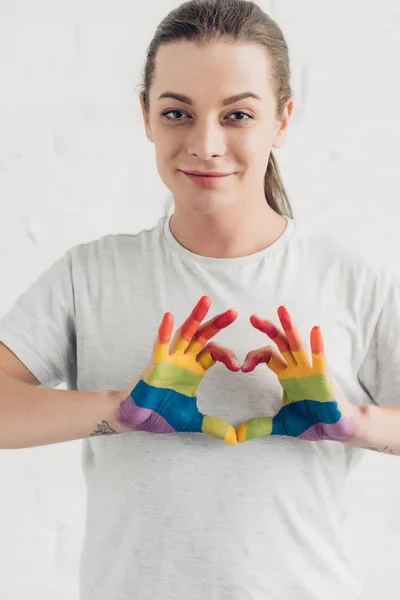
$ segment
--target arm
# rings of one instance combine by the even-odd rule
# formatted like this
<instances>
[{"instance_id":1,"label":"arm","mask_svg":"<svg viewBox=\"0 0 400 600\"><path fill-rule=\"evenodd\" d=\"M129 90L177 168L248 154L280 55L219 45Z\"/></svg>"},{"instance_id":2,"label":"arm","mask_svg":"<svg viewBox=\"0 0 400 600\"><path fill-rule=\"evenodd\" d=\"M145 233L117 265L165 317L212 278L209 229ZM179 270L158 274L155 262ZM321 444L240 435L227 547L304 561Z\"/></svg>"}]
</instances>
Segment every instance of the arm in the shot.
<instances>
[{"instance_id":1,"label":"arm","mask_svg":"<svg viewBox=\"0 0 400 600\"><path fill-rule=\"evenodd\" d=\"M123 399L124 393L112 391L90 393L74 391L41 388L16 379L0 370L0 449L18 449L50 444L85 438L93 436L122 433L131 430L117 423L116 416L119 405Z\"/></svg>"},{"instance_id":2,"label":"arm","mask_svg":"<svg viewBox=\"0 0 400 600\"><path fill-rule=\"evenodd\" d=\"M241 369L233 352L208 340L236 320L237 312L231 309L215 317L199 327L210 307L211 301L208 297L202 297L189 317L178 331L170 349L170 343L174 321L170 313L165 314L159 329L151 360L142 375L122 391L83 392L38 388L39 382L25 366L4 344L0 346L0 449L24 448L95 436L135 431L145 431L153 433L200 432L223 440L232 446L237 443L235 428L223 419L202 414L197 407L196 390L205 373L218 361L223 362L232 372Z\"/></svg>"},{"instance_id":3,"label":"arm","mask_svg":"<svg viewBox=\"0 0 400 600\"><path fill-rule=\"evenodd\" d=\"M359 425L360 429L356 440L345 443L351 446L363 448L382 453L396 455L400 455L400 406L380 406L368 405L359 407L360 417Z\"/></svg>"}]
</instances>

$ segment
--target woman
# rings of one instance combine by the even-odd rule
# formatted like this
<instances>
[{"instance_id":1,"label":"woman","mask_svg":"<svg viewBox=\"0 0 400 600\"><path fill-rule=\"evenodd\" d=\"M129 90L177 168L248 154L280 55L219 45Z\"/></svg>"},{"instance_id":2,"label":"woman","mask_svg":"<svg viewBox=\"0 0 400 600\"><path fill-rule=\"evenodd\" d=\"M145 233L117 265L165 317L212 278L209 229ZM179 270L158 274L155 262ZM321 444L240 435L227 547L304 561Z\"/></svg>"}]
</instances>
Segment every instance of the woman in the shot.
<instances>
[{"instance_id":1,"label":"woman","mask_svg":"<svg viewBox=\"0 0 400 600\"><path fill-rule=\"evenodd\" d=\"M318 234L295 220L271 150L283 145L293 110L288 51L281 29L255 4L239 0L191 1L173 10L159 25L148 50L140 100L147 137L155 146L157 168L174 199L174 215L160 220L152 230L133 235L112 235L73 247L29 288L0 323L1 355L0 400L3 412L0 439L3 448L27 447L84 438L83 466L88 487L87 523L81 569L81 598L85 600L226 599L355 600L362 596L341 536L342 487L347 475L362 458L361 445L380 445L383 428L363 418L379 404L398 404L400 350L395 336L400 333L399 288L388 273L377 273L362 258L339 245L332 237ZM331 401L348 425L335 434L321 427L308 437L301 434L311 429L310 412L303 412L303 429L284 430L286 419L268 420L299 400L287 386L284 375L306 357L295 327L301 337L311 334L312 359L320 370L293 375L318 377L327 395L314 401ZM49 389L66 380L69 390ZM258 362L267 362L270 368L255 368ZM323 343L330 377L325 372ZM204 323L212 304L213 317ZM181 324L171 341L175 322Z\"/></svg>"}]
</instances>

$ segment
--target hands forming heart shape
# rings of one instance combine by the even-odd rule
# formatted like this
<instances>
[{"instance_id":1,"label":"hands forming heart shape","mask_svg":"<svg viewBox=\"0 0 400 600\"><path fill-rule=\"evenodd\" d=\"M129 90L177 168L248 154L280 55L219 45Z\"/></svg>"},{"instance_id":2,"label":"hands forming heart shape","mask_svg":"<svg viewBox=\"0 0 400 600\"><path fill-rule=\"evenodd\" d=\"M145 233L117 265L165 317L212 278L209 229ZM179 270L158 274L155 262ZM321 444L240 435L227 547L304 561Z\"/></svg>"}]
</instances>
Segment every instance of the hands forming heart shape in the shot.
<instances>
[{"instance_id":1,"label":"hands forming heart shape","mask_svg":"<svg viewBox=\"0 0 400 600\"><path fill-rule=\"evenodd\" d=\"M236 320L237 312L232 309L218 315L200 326L211 306L210 297L203 296L171 341L174 324L172 313L166 313L161 321L150 362L134 387L120 405L119 422L133 430L157 433L198 432L221 439L230 445L269 435L289 436L309 441L332 440L346 442L355 436L357 425L357 406L351 404L342 396L328 376L322 335L319 327L313 327L310 337L312 357L311 361L288 312L284 306L278 307L278 314L283 330L279 329L271 322L254 315L250 319L253 326L270 337L275 343L277 348L270 346L250 351L241 367L233 351L209 340ZM251 372L259 363L265 363L277 376L282 389L282 407L276 415L253 418L243 423L235 430L230 423L217 417L205 415L198 410L196 395L197 389L206 372L219 360L231 371Z\"/></svg>"}]
</instances>

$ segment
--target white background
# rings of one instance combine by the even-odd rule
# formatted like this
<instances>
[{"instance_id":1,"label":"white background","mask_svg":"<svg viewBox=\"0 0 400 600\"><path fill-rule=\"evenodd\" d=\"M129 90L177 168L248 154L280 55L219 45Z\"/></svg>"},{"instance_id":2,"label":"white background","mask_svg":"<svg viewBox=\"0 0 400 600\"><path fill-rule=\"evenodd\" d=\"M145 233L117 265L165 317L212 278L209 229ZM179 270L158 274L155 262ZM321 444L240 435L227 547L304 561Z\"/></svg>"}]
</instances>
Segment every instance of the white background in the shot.
<instances>
[{"instance_id":1,"label":"white background","mask_svg":"<svg viewBox=\"0 0 400 600\"><path fill-rule=\"evenodd\" d=\"M136 87L140 81L146 50L157 24L178 2L167 0L0 0L0 317L33 280L71 246L109 233L135 232L153 225L162 213L169 192L157 174L153 146L146 140ZM291 54L296 107L287 141L277 155L296 216L362 250L368 258L397 267L400 251L399 145L400 133L399 102L400 10L399 0L271 0L259 1L260 6L280 24L288 41ZM7 600L76 600L78 596L78 571L83 533L86 496L80 464L81 441L31 449L0 451L0 598ZM366 460L349 483L346 534L365 583L364 600L394 600L399 598L400 514L400 457L385 456L366 451Z\"/></svg>"}]
</instances>

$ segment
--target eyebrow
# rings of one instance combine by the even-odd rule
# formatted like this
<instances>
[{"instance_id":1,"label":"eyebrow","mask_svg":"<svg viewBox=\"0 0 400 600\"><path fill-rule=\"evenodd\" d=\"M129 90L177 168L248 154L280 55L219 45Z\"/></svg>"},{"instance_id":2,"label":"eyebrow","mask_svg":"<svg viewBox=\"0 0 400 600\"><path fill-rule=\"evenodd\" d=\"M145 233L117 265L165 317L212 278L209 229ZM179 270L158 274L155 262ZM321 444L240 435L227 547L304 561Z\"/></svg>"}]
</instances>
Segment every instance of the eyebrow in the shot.
<instances>
[{"instance_id":1,"label":"eyebrow","mask_svg":"<svg viewBox=\"0 0 400 600\"><path fill-rule=\"evenodd\" d=\"M222 101L222 105L225 106L229 105L249 97L254 98L261 101L261 97L256 94L252 92L244 92L227 98ZM193 105L193 101L185 95L172 92L165 92L159 96L158 100L165 98L172 98L189 105Z\"/></svg>"}]
</instances>

